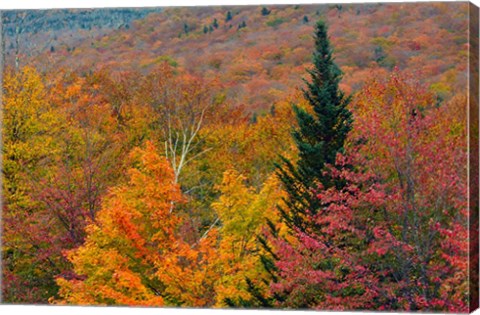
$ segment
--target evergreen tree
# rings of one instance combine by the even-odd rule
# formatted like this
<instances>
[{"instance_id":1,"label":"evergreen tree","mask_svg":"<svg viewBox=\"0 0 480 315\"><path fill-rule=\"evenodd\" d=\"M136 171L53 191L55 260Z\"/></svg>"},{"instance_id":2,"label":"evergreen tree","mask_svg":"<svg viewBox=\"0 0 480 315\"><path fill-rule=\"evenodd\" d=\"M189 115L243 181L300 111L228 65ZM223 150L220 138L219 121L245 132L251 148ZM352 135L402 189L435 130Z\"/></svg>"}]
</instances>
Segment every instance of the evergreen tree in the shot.
<instances>
[{"instance_id":1,"label":"evergreen tree","mask_svg":"<svg viewBox=\"0 0 480 315\"><path fill-rule=\"evenodd\" d=\"M246 27L246 23L244 20L242 23L238 25L238 28L239 30Z\"/></svg>"},{"instance_id":2,"label":"evergreen tree","mask_svg":"<svg viewBox=\"0 0 480 315\"><path fill-rule=\"evenodd\" d=\"M256 124L258 121L258 116L256 112L255 112L250 119L250 124Z\"/></svg>"},{"instance_id":3,"label":"evergreen tree","mask_svg":"<svg viewBox=\"0 0 480 315\"><path fill-rule=\"evenodd\" d=\"M307 17L306 14L303 18L303 22L306 23L310 22L309 21L308 15Z\"/></svg>"},{"instance_id":4,"label":"evergreen tree","mask_svg":"<svg viewBox=\"0 0 480 315\"><path fill-rule=\"evenodd\" d=\"M216 30L219 26L217 19L215 18L212 25L213 25L213 26Z\"/></svg>"},{"instance_id":5,"label":"evergreen tree","mask_svg":"<svg viewBox=\"0 0 480 315\"><path fill-rule=\"evenodd\" d=\"M265 7L263 7L261 11L262 16L266 16L270 14L272 12Z\"/></svg>"},{"instance_id":6,"label":"evergreen tree","mask_svg":"<svg viewBox=\"0 0 480 315\"><path fill-rule=\"evenodd\" d=\"M275 104L272 104L270 108L270 112L271 116L275 116L276 114L276 108Z\"/></svg>"},{"instance_id":7,"label":"evergreen tree","mask_svg":"<svg viewBox=\"0 0 480 315\"><path fill-rule=\"evenodd\" d=\"M205 34L209 32L209 28L206 26L204 26L203 31L204 35Z\"/></svg>"},{"instance_id":8,"label":"evergreen tree","mask_svg":"<svg viewBox=\"0 0 480 315\"><path fill-rule=\"evenodd\" d=\"M227 22L231 20L232 20L232 15L231 11L228 11L226 15L225 23L226 22Z\"/></svg>"},{"instance_id":9,"label":"evergreen tree","mask_svg":"<svg viewBox=\"0 0 480 315\"><path fill-rule=\"evenodd\" d=\"M287 209L279 208L281 216L291 231L292 236L297 235L296 231L316 230L313 218L325 205L317 196L316 191L320 184L325 188L334 187L341 189L345 183L338 179L334 179L327 174L326 164L334 165L337 153L343 153L344 143L348 134L352 127L352 114L347 108L351 98L345 96L338 86L342 75L332 56L332 50L327 34L327 27L324 22L320 21L316 23L315 34L315 50L313 54L313 69L307 70L310 76L310 81L305 80L306 88L302 91L312 108L304 109L297 106L293 107L298 125L294 130L292 134L298 150L298 160L296 164L282 156L283 164L277 166L277 172L288 196L284 201ZM269 236L258 236L258 241L268 254L261 257L263 265L270 278L258 280L270 285L279 282L282 277L275 264L280 258L270 244L267 238L282 239L273 222L267 221L270 228ZM265 292L247 278L251 297L248 301L243 299L225 301L228 305L240 307L272 307L278 303L284 302L285 297L277 294Z\"/></svg>"},{"instance_id":10,"label":"evergreen tree","mask_svg":"<svg viewBox=\"0 0 480 315\"><path fill-rule=\"evenodd\" d=\"M313 56L313 69L307 70L310 76L310 81L304 80L307 88L302 91L311 106L308 110L297 106L293 107L298 126L292 133L298 152L298 160L296 165L286 158L282 158L284 165L277 165L278 174L288 195L285 203L288 209L279 209L288 227L304 230L308 222L308 216L316 214L320 206L319 201L314 191L320 184L325 188L342 185L332 180L329 176L324 174L326 164L334 164L337 154L343 152L343 147L348 133L351 129L352 121L352 114L347 108L351 98L345 96L338 86L342 76L341 71L334 61L327 33L327 27L323 21L319 21L316 25L315 34L315 50Z\"/></svg>"}]
</instances>

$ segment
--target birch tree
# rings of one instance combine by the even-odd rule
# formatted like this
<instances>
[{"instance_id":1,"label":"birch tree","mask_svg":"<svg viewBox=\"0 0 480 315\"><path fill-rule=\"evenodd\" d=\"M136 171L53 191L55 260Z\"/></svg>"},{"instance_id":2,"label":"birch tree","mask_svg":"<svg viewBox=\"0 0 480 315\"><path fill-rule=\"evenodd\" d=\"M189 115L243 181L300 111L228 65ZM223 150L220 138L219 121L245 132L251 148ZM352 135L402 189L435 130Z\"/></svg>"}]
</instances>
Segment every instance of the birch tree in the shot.
<instances>
[{"instance_id":1,"label":"birch tree","mask_svg":"<svg viewBox=\"0 0 480 315\"><path fill-rule=\"evenodd\" d=\"M178 183L181 174L187 164L205 153L209 149L201 148L200 131L209 122L210 118L221 103L216 96L216 92L218 85L216 81L208 81L201 78L186 74L176 75L172 67L165 63L148 76L142 90L142 97L154 108L158 115L158 123L164 148L164 154L171 163L174 173L175 183Z\"/></svg>"}]
</instances>

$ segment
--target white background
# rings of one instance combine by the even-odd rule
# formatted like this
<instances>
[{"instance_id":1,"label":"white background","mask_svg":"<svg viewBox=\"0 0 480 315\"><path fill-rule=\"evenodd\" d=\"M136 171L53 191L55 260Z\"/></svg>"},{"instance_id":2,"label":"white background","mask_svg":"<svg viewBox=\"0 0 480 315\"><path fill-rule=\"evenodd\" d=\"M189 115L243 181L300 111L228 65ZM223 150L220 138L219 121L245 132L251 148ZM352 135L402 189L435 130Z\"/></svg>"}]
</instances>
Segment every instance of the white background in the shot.
<instances>
[{"instance_id":1,"label":"white background","mask_svg":"<svg viewBox=\"0 0 480 315\"><path fill-rule=\"evenodd\" d=\"M332 312L290 311L252 310L247 311L239 310L186 309L144 308L109 307L110 308L98 307L34 306L20 306L2 305L0 308L0 314L13 315L33 314L36 315L78 315L82 314L95 315L151 315L155 314L168 315L205 315L209 314L218 315L288 315L313 314L350 315L359 314L352 312ZM0 0L0 9L27 9L66 8L119 7L166 6L185 6L208 5L245 5L250 4L254 5L265 4L325 3L351 3L378 2L380 1L365 0L361 1L357 0L326 0L322 1L316 0L227 0L143 0L66 0L62 1L44 0ZM480 6L480 0L471 1L478 6ZM384 0L381 2L399 2L401 1ZM372 312L364 312L361 314L379 314ZM416 2L418 1L404 0L401 2ZM474 314L480 314L479 310Z\"/></svg>"}]
</instances>

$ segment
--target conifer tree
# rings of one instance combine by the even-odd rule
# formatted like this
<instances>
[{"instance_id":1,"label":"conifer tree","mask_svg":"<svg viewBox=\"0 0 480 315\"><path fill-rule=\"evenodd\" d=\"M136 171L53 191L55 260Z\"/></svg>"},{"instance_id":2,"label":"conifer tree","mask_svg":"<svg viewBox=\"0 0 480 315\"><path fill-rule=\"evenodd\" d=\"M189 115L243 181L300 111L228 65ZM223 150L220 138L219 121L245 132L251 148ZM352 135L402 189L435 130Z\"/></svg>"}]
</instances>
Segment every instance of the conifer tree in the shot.
<instances>
[{"instance_id":1,"label":"conifer tree","mask_svg":"<svg viewBox=\"0 0 480 315\"><path fill-rule=\"evenodd\" d=\"M265 7L263 7L261 11L262 16L266 16L270 14L272 12Z\"/></svg>"},{"instance_id":2,"label":"conifer tree","mask_svg":"<svg viewBox=\"0 0 480 315\"><path fill-rule=\"evenodd\" d=\"M352 113L346 108L350 101L350 97L345 96L338 86L342 76L341 71L334 61L330 44L327 33L327 27L323 21L319 21L316 25L314 37L315 41L315 50L313 54L313 68L308 71L311 80L305 80L306 88L302 92L312 108L293 107L298 126L294 129L292 135L298 150L298 159L296 164L282 156L283 164L277 166L277 173L288 196L284 200L285 207L279 207L280 214L293 236L300 232L315 230L315 215L320 212L321 208L326 206L317 195L319 187L342 189L345 183L341 178L334 178L330 176L329 168L334 167L337 154L344 152L344 143L348 134L352 127ZM240 307L271 307L284 302L285 297L274 292L268 293L263 291L248 278L250 300L242 299L225 301L228 305ZM272 245L268 239L281 239L273 222L267 221L271 232L265 237L259 235L258 240L269 255L263 255L261 259L265 269L269 274L270 286L280 281L282 276L279 272L275 262L280 259ZM350 168L349 164L340 166Z\"/></svg>"},{"instance_id":3,"label":"conifer tree","mask_svg":"<svg viewBox=\"0 0 480 315\"><path fill-rule=\"evenodd\" d=\"M228 11L226 15L225 23L226 22L227 22L231 20L232 20L232 15L231 11Z\"/></svg>"},{"instance_id":4,"label":"conifer tree","mask_svg":"<svg viewBox=\"0 0 480 315\"><path fill-rule=\"evenodd\" d=\"M238 30L239 30L246 27L246 23L244 20L242 23L238 25Z\"/></svg>"},{"instance_id":5,"label":"conifer tree","mask_svg":"<svg viewBox=\"0 0 480 315\"><path fill-rule=\"evenodd\" d=\"M296 165L286 158L282 158L283 164L277 166L279 176L289 197L285 200L287 209L279 209L288 227L303 230L308 223L307 216L316 214L320 205L315 190L320 185L325 188L341 185L324 173L326 164L334 165L337 154L343 152L344 143L352 124L352 114L347 108L351 98L345 96L338 86L342 76L341 71L334 61L330 44L327 33L327 27L323 21L319 21L316 25L315 34L315 50L313 56L313 68L308 71L311 80L304 80L307 88L303 90L304 96L312 108L293 107L298 126L294 130L292 134L298 151L298 159Z\"/></svg>"}]
</instances>

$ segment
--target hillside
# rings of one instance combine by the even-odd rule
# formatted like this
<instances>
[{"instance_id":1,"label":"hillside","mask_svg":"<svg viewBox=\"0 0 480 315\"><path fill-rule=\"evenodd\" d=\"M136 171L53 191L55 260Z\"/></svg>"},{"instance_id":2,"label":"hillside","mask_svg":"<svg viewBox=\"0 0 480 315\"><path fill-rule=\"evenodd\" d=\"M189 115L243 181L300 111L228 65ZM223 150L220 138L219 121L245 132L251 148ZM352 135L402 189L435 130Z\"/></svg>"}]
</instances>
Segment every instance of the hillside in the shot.
<instances>
[{"instance_id":1,"label":"hillside","mask_svg":"<svg viewBox=\"0 0 480 315\"><path fill-rule=\"evenodd\" d=\"M232 307L293 309L406 311L467 313L478 301L469 268L479 260L469 251L477 244L468 236L479 226L469 209L473 202L469 181L479 177L473 169L475 117L466 112L475 94L469 92L469 46L478 47L478 36L469 39L470 15L474 6L464 2L445 3L197 7L186 8L20 11L2 13L7 49L2 92L2 252L1 299L8 303L177 307Z\"/></svg>"},{"instance_id":2,"label":"hillside","mask_svg":"<svg viewBox=\"0 0 480 315\"><path fill-rule=\"evenodd\" d=\"M446 99L465 86L467 79L464 67L467 56L467 24L468 6L464 3L412 3L399 5L391 4L343 5L268 6L267 14L263 15L260 7L217 7L167 8L161 12L154 12L141 19L128 22L129 28L124 27L126 22L106 20L97 21L98 26L109 30L90 32L85 29L66 27L61 35L51 30L39 28L36 36L40 42L44 37L58 36L58 43L43 46L43 51L28 58L28 63L32 63L44 70L61 67L78 69L84 72L105 67L117 70L138 70L145 73L164 60L168 60L171 64L206 77L215 77L229 87L229 97L253 110L264 110L281 97L289 94L302 84L301 77L310 62L310 53L312 46L311 33L315 22L319 19L325 19L330 27L330 35L335 52L337 62L345 74L343 85L347 92L358 91L365 79L378 71L382 72L389 71L396 67L414 72L426 81L440 98ZM79 39L68 44L60 43L78 30L86 35L74 35ZM116 16L122 12L106 10ZM137 12L137 17L151 11ZM230 10L231 18L227 22L227 15Z\"/></svg>"},{"instance_id":3,"label":"hillside","mask_svg":"<svg viewBox=\"0 0 480 315\"><path fill-rule=\"evenodd\" d=\"M124 28L128 29L132 21L144 18L152 12L160 12L162 8L143 8L139 9L89 9L39 10L10 10L2 11L3 30L5 41L4 45L7 62L13 63L17 55L22 63L28 61L30 57L35 56L46 51L54 52L56 49L73 51L76 44L86 39L90 39L100 35L106 34L113 30Z\"/></svg>"}]
</instances>

